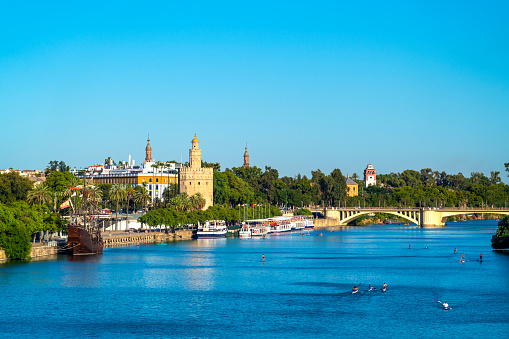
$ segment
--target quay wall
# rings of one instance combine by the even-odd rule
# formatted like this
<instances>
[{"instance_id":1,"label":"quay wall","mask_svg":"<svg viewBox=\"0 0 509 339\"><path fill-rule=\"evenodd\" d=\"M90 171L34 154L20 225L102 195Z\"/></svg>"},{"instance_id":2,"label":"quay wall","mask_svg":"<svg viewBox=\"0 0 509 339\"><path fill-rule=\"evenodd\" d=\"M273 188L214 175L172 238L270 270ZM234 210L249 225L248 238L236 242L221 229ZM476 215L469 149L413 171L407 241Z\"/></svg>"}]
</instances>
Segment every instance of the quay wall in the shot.
<instances>
[{"instance_id":1,"label":"quay wall","mask_svg":"<svg viewBox=\"0 0 509 339\"><path fill-rule=\"evenodd\" d=\"M339 226L340 224L339 220L336 218L318 218L314 220L314 228L322 228L335 226Z\"/></svg>"},{"instance_id":2,"label":"quay wall","mask_svg":"<svg viewBox=\"0 0 509 339\"><path fill-rule=\"evenodd\" d=\"M58 250L56 246L50 246L52 247L44 246L32 246L30 257L33 259L56 255ZM0 248L0 261L4 261L8 260L4 250Z\"/></svg>"},{"instance_id":3,"label":"quay wall","mask_svg":"<svg viewBox=\"0 0 509 339\"><path fill-rule=\"evenodd\" d=\"M133 234L109 235L103 234L104 247L112 247L130 245L140 243L146 243L162 241L173 240L189 240L193 238L194 234L192 230L176 230L178 231L171 232L167 234L163 232Z\"/></svg>"}]
</instances>

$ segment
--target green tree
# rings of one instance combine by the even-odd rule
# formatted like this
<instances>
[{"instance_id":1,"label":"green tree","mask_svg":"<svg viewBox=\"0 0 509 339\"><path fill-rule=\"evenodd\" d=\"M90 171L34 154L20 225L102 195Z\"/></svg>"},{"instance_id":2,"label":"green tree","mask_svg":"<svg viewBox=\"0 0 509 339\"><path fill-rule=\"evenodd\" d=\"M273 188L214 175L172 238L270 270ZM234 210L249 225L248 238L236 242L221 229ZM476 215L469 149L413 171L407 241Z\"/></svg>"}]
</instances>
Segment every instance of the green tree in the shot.
<instances>
[{"instance_id":1,"label":"green tree","mask_svg":"<svg viewBox=\"0 0 509 339\"><path fill-rule=\"evenodd\" d=\"M37 203L41 205L51 203L53 199L53 195L52 194L49 190L45 183L41 183L37 185L28 193L27 198L28 201L33 203Z\"/></svg>"},{"instance_id":2,"label":"green tree","mask_svg":"<svg viewBox=\"0 0 509 339\"><path fill-rule=\"evenodd\" d=\"M124 188L122 184L114 184L111 189L109 199L116 202L116 211L115 209L116 215L116 219L115 230L118 230L118 216L119 202L124 200L125 198L125 192Z\"/></svg>"},{"instance_id":3,"label":"green tree","mask_svg":"<svg viewBox=\"0 0 509 339\"><path fill-rule=\"evenodd\" d=\"M33 188L33 184L25 177L21 177L18 173L10 172L11 173L0 174L0 203L10 203L16 201L22 200L26 200L29 191Z\"/></svg>"},{"instance_id":4,"label":"green tree","mask_svg":"<svg viewBox=\"0 0 509 339\"><path fill-rule=\"evenodd\" d=\"M140 205L144 208L152 201L151 197L147 189L145 181L142 185L138 186L135 188L134 199L135 203Z\"/></svg>"}]
</instances>

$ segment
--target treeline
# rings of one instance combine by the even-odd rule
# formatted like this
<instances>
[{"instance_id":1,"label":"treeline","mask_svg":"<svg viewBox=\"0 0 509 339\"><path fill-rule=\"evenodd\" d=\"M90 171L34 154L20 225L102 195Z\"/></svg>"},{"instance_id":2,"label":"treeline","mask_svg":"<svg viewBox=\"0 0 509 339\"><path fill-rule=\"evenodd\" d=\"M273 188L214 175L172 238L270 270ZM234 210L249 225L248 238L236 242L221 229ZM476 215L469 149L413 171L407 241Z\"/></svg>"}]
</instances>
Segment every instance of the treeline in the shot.
<instances>
[{"instance_id":1,"label":"treeline","mask_svg":"<svg viewBox=\"0 0 509 339\"><path fill-rule=\"evenodd\" d=\"M59 214L51 212L47 204L35 204L31 205L26 202L34 185L27 178L23 177L16 173L7 173L5 174L0 174L0 246L5 252L7 257L11 259L28 259L30 255L32 242L35 238L36 233L45 231L54 232L62 229L65 225Z\"/></svg>"},{"instance_id":2,"label":"treeline","mask_svg":"<svg viewBox=\"0 0 509 339\"><path fill-rule=\"evenodd\" d=\"M177 227L183 227L190 224L195 225L199 222L203 223L208 220L223 220L230 224L235 223L240 220L245 212L247 207L243 206L243 207L232 208L219 205L214 205L205 210L178 211L173 205L167 208L154 209L137 219L142 223L153 227L170 226L174 228ZM280 210L273 205L270 210L265 210L264 213L271 216L281 216ZM251 213L256 207L252 206L248 212ZM259 213L263 209L259 208L255 213Z\"/></svg>"},{"instance_id":3,"label":"treeline","mask_svg":"<svg viewBox=\"0 0 509 339\"><path fill-rule=\"evenodd\" d=\"M383 206L404 206L412 207L429 206L446 207L463 206L480 207L484 206L505 207L509 198L509 186L501 182L500 172L492 172L489 178L482 173L476 172L467 178L462 173L454 174L423 169L419 172L414 170L407 170L401 173L382 174L377 176L377 185L364 188L364 181L357 179L359 193L358 197L346 197L346 179L338 168L327 175L318 170L311 172L311 178L299 175L292 177L279 177L278 170L266 166L264 171L257 167L240 167L214 172L214 202L232 206L245 203L269 203L284 206L298 207L311 205L330 206L364 206L368 207ZM351 178L359 178L356 173Z\"/></svg>"},{"instance_id":4,"label":"treeline","mask_svg":"<svg viewBox=\"0 0 509 339\"><path fill-rule=\"evenodd\" d=\"M276 169L266 166L264 170L254 166L249 168L239 167L224 170L224 172L214 171L214 203L235 206L239 204L268 203L272 205L295 207L323 204L334 206L346 198L346 180L340 169L334 169L328 176L319 170L312 172L312 177L308 178L299 174L295 177L279 177L279 173Z\"/></svg>"}]
</instances>

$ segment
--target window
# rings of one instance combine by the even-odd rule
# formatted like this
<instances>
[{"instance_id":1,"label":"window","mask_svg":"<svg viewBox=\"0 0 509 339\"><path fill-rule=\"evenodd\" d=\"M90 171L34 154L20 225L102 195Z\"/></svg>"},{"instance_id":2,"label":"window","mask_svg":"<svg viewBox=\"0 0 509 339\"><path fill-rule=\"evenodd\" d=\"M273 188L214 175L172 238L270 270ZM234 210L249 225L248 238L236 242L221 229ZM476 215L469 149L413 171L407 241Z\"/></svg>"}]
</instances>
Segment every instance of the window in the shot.
<instances>
[{"instance_id":1,"label":"window","mask_svg":"<svg viewBox=\"0 0 509 339\"><path fill-rule=\"evenodd\" d=\"M151 177L149 180L150 184L152 181Z\"/></svg>"},{"instance_id":2,"label":"window","mask_svg":"<svg viewBox=\"0 0 509 339\"><path fill-rule=\"evenodd\" d=\"M192 185L191 181L189 184L190 185Z\"/></svg>"},{"instance_id":3,"label":"window","mask_svg":"<svg viewBox=\"0 0 509 339\"><path fill-rule=\"evenodd\" d=\"M198 185L200 185L200 182L198 182Z\"/></svg>"},{"instance_id":4,"label":"window","mask_svg":"<svg viewBox=\"0 0 509 339\"><path fill-rule=\"evenodd\" d=\"M156 182L158 182L158 178L156 178Z\"/></svg>"}]
</instances>

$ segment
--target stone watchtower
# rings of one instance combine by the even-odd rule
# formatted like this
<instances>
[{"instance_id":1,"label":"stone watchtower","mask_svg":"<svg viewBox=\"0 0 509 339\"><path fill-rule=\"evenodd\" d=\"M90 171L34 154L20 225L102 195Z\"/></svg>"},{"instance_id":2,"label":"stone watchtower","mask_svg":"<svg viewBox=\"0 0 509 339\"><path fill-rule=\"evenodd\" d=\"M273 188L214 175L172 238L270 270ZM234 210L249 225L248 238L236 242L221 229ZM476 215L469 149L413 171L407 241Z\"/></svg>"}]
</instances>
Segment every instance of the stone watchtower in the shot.
<instances>
[{"instance_id":1,"label":"stone watchtower","mask_svg":"<svg viewBox=\"0 0 509 339\"><path fill-rule=\"evenodd\" d=\"M245 168L250 167L249 162L249 156L247 148L247 144L245 148L244 158L244 162L243 167Z\"/></svg>"},{"instance_id":2,"label":"stone watchtower","mask_svg":"<svg viewBox=\"0 0 509 339\"><path fill-rule=\"evenodd\" d=\"M188 197L200 192L205 201L204 210L213 205L213 168L201 168L201 149L199 149L199 142L195 134L193 141L192 142L192 147L189 151L189 167L182 167L179 172L179 187L180 193L187 193Z\"/></svg>"}]
</instances>

